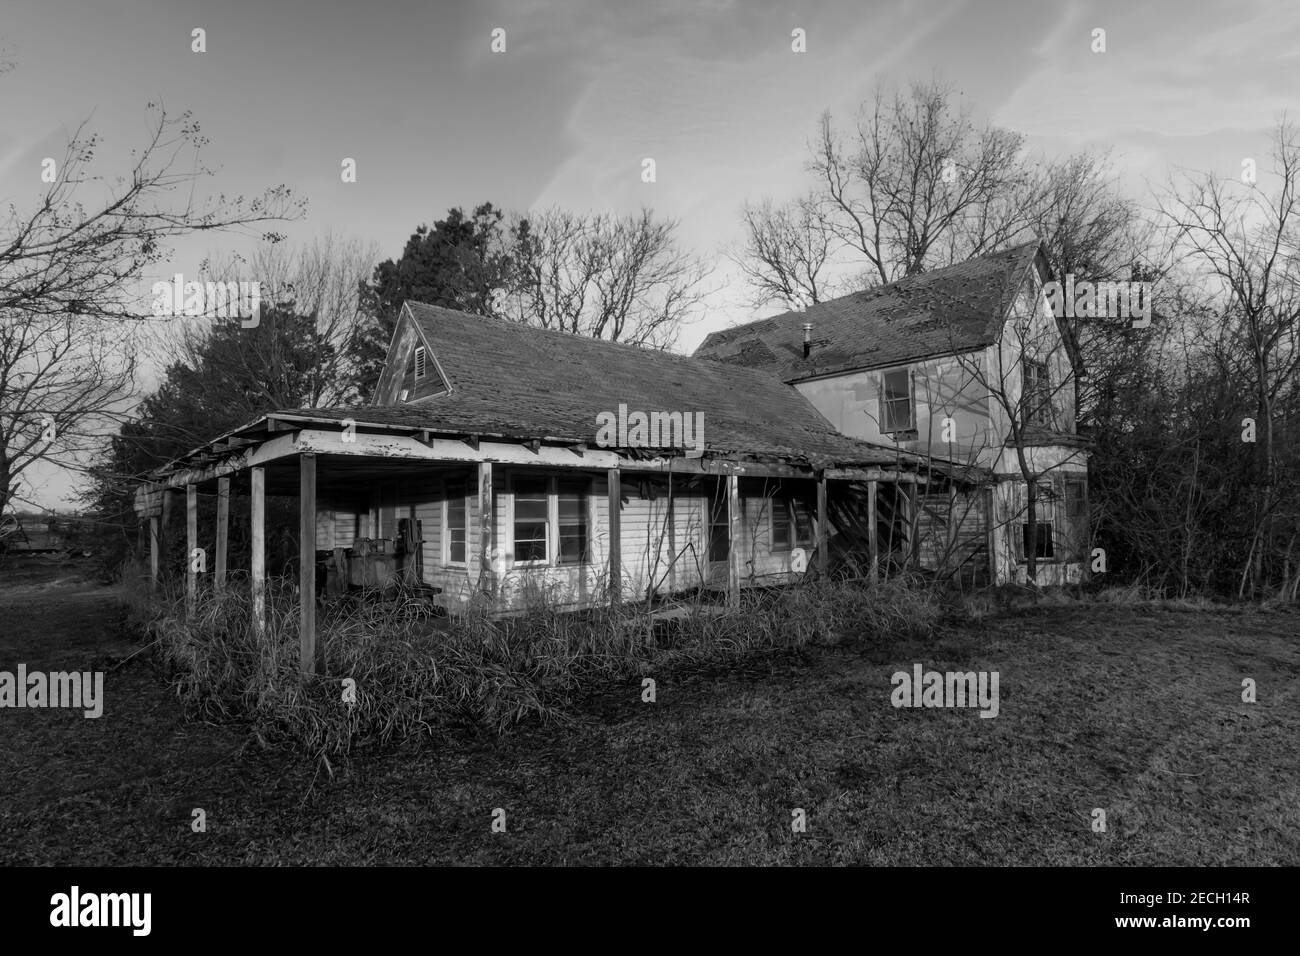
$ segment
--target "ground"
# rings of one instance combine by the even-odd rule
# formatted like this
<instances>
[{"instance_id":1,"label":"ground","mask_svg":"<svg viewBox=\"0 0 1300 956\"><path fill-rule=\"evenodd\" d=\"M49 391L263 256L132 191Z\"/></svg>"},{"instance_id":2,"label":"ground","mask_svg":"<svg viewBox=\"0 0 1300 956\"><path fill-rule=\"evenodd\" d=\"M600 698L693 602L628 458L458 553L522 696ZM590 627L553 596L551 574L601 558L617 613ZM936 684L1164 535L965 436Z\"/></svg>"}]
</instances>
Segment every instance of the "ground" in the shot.
<instances>
[{"instance_id":1,"label":"ground","mask_svg":"<svg viewBox=\"0 0 1300 956\"><path fill-rule=\"evenodd\" d=\"M640 681L599 689L577 707L570 725L529 728L503 738L466 730L395 751L359 754L332 776L308 759L262 748L243 726L187 722L151 663L124 630L116 591L87 582L75 565L28 561L0 569L0 670L106 669L104 715L93 720L71 711L0 708L0 863L9 864L996 864L1293 864L1300 856L1300 619L1295 612L1079 606L1037 608L944 629L934 642L809 651L694 675L659 674L656 703L642 703ZM996 670L1000 676L1000 714L985 720L973 709L894 709L890 676L918 662L937 670ZM1242 702L1242 678L1256 681L1258 702ZM794 808L806 810L807 832L791 832ZM505 810L505 833L491 831L494 809ZM1095 808L1106 810L1106 832L1091 828ZM194 809L205 811L206 833L191 829Z\"/></svg>"}]
</instances>

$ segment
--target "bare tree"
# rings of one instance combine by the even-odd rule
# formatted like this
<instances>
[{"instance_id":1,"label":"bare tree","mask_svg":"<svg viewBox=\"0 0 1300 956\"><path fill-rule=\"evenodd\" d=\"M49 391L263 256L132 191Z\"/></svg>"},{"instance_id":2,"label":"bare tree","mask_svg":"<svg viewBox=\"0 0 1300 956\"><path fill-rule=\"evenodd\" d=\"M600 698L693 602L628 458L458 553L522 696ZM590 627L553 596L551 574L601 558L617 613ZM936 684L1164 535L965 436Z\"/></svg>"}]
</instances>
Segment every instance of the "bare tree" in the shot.
<instances>
[{"instance_id":1,"label":"bare tree","mask_svg":"<svg viewBox=\"0 0 1300 956\"><path fill-rule=\"evenodd\" d=\"M150 103L150 134L127 174L103 185L102 196L86 192L104 179L90 170L100 138L79 126L59 162L42 163L41 176L49 184L31 212L22 213L11 203L0 228L0 510L7 504L19 475L42 459L70 466L117 411L134 374L131 319L149 318L149 311L139 308L138 284L149 267L163 259L168 241L197 231L243 229L301 214L304 205L280 185L253 199L224 197L196 202L192 187L210 172L198 158L206 140L189 114L170 119L161 107Z\"/></svg>"},{"instance_id":2,"label":"bare tree","mask_svg":"<svg viewBox=\"0 0 1300 956\"><path fill-rule=\"evenodd\" d=\"M1013 195L1028 179L1018 159L1022 143L1020 135L990 126L975 129L969 108L954 108L951 89L934 82L912 85L907 92L878 90L872 106L862 108L851 131L838 132L828 111L820 120L811 168L819 180L820 210L839 241L868 267L864 285L877 285L939 265L945 265L997 248L1018 232L1024 221Z\"/></svg>"},{"instance_id":3,"label":"bare tree","mask_svg":"<svg viewBox=\"0 0 1300 956\"><path fill-rule=\"evenodd\" d=\"M707 293L703 286L709 270L698 257L679 247L676 222L655 219L649 209L620 219L608 214L576 214L553 207L524 219L518 217L512 227L514 267L510 285L502 299L501 314L516 321L586 336L656 348L669 348Z\"/></svg>"},{"instance_id":4,"label":"bare tree","mask_svg":"<svg viewBox=\"0 0 1300 956\"><path fill-rule=\"evenodd\" d=\"M315 356L305 399L312 407L345 404L359 399L353 373L356 340L364 322L359 290L362 280L370 276L380 255L378 243L343 238L331 232L304 245L294 247L284 243L261 242L250 256L229 255L211 270L222 281L256 281L263 301L282 314L301 316L314 323L313 352ZM194 365L201 343L211 329L205 325L187 325L168 350L168 359ZM248 371L264 367L264 357L247 354L226 356L231 361L245 361L244 367L230 370L237 381L255 381ZM252 396L253 406L263 410L275 394L268 383L259 396ZM256 337L248 336L249 349L259 346Z\"/></svg>"},{"instance_id":5,"label":"bare tree","mask_svg":"<svg viewBox=\"0 0 1300 956\"><path fill-rule=\"evenodd\" d=\"M834 292L825 274L837 242L828 222L821 214L814 194L777 206L769 199L743 205L742 214L746 237L743 249L729 256L746 277L753 292L752 305L757 308L774 301L790 309L799 309L814 305L830 297Z\"/></svg>"},{"instance_id":6,"label":"bare tree","mask_svg":"<svg viewBox=\"0 0 1300 956\"><path fill-rule=\"evenodd\" d=\"M1278 507L1278 458L1275 446L1279 398L1295 389L1300 372L1300 179L1300 134L1284 116L1272 133L1271 169L1262 174L1263 184L1218 177L1212 173L1180 176L1159 201L1171 249L1200 273L1224 323L1218 351L1222 361L1236 365L1235 372L1253 397L1257 472L1256 519L1250 556L1242 572L1240 592L1264 581L1264 553L1270 544L1272 519Z\"/></svg>"}]
</instances>

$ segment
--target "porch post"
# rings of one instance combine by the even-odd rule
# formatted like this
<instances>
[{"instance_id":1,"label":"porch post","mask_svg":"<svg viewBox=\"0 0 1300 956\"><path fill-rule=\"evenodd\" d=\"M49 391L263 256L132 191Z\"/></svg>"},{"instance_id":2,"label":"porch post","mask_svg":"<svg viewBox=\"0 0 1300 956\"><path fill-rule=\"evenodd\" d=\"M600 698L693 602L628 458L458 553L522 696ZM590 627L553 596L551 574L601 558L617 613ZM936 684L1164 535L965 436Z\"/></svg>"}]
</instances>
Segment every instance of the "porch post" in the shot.
<instances>
[{"instance_id":1,"label":"porch post","mask_svg":"<svg viewBox=\"0 0 1300 956\"><path fill-rule=\"evenodd\" d=\"M908 484L909 520L908 549L906 566L910 570L915 568L919 563L919 520L917 483L913 481Z\"/></svg>"},{"instance_id":2,"label":"porch post","mask_svg":"<svg viewBox=\"0 0 1300 956\"><path fill-rule=\"evenodd\" d=\"M194 619L196 607L197 572L195 566L195 552L197 548L197 487L193 484L186 484L186 522L185 585L185 611L187 621Z\"/></svg>"},{"instance_id":3,"label":"porch post","mask_svg":"<svg viewBox=\"0 0 1300 956\"><path fill-rule=\"evenodd\" d=\"M300 609L300 674L313 675L324 670L323 645L318 646L315 624L316 601L315 596L316 470L316 458L314 454L300 454L299 459L300 484L299 579Z\"/></svg>"},{"instance_id":4,"label":"porch post","mask_svg":"<svg viewBox=\"0 0 1300 956\"><path fill-rule=\"evenodd\" d=\"M251 530L250 553L250 578L253 625L259 634L265 631L265 606L265 475L263 466L253 466L250 471L250 518Z\"/></svg>"},{"instance_id":5,"label":"porch post","mask_svg":"<svg viewBox=\"0 0 1300 956\"><path fill-rule=\"evenodd\" d=\"M607 470L607 495L609 534L609 589L611 606L621 605L622 591L621 543L621 470L616 467Z\"/></svg>"},{"instance_id":6,"label":"porch post","mask_svg":"<svg viewBox=\"0 0 1300 956\"><path fill-rule=\"evenodd\" d=\"M479 582L480 590L495 595L495 569L493 561L494 539L493 525L494 507L493 470L490 460L479 463L479 559L480 563Z\"/></svg>"},{"instance_id":7,"label":"porch post","mask_svg":"<svg viewBox=\"0 0 1300 956\"><path fill-rule=\"evenodd\" d=\"M160 572L164 580L171 580L171 572L166 563L168 550L168 544L171 539L171 515L174 508L175 490L168 488L162 492L162 503L159 538L160 562Z\"/></svg>"},{"instance_id":8,"label":"porch post","mask_svg":"<svg viewBox=\"0 0 1300 956\"><path fill-rule=\"evenodd\" d=\"M160 514L149 517L150 570L150 589L152 593L158 591L161 530L160 526L161 522Z\"/></svg>"},{"instance_id":9,"label":"porch post","mask_svg":"<svg viewBox=\"0 0 1300 956\"><path fill-rule=\"evenodd\" d=\"M824 474L817 479L817 511L816 534L817 568L819 575L825 577L828 567L828 557L827 553L828 541L827 514L827 481Z\"/></svg>"},{"instance_id":10,"label":"porch post","mask_svg":"<svg viewBox=\"0 0 1300 956\"><path fill-rule=\"evenodd\" d=\"M229 476L218 479L216 543L214 577L214 592L219 593L224 591L227 567L230 480Z\"/></svg>"},{"instance_id":11,"label":"porch post","mask_svg":"<svg viewBox=\"0 0 1300 956\"><path fill-rule=\"evenodd\" d=\"M728 603L734 606L739 604L741 577L741 513L739 491L739 476L735 474L727 475L727 488L729 536L728 561Z\"/></svg>"},{"instance_id":12,"label":"porch post","mask_svg":"<svg viewBox=\"0 0 1300 956\"><path fill-rule=\"evenodd\" d=\"M867 481L868 489L868 538L870 573L873 581L879 578L878 494L878 481L874 480Z\"/></svg>"}]
</instances>

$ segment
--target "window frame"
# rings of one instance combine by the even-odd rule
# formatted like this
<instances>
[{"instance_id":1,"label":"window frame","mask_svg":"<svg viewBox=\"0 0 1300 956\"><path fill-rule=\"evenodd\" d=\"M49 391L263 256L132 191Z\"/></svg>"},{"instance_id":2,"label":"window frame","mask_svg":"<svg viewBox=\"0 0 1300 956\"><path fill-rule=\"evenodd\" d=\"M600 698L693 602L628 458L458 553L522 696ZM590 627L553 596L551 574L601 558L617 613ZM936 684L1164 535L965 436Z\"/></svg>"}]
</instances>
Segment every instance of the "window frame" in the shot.
<instances>
[{"instance_id":1,"label":"window frame","mask_svg":"<svg viewBox=\"0 0 1300 956\"><path fill-rule=\"evenodd\" d=\"M769 554L788 554L798 547L809 551L815 546L816 538L815 518L802 498L790 492L779 491L768 499L770 506L768 510L768 532ZM776 514L778 509L782 510L786 516L787 526L789 536L784 546L778 545L776 537ZM796 504L802 507L807 533L806 540L799 535L798 524L798 511Z\"/></svg>"},{"instance_id":2,"label":"window frame","mask_svg":"<svg viewBox=\"0 0 1300 956\"><path fill-rule=\"evenodd\" d=\"M911 365L902 368L882 371L880 382L880 425L882 434L891 435L917 431L917 411L915 397L915 384ZM905 376L905 390L902 396L892 398L889 385L890 376ZM907 416L905 424L900 425L894 421L894 406L906 401Z\"/></svg>"},{"instance_id":3,"label":"window frame","mask_svg":"<svg viewBox=\"0 0 1300 956\"><path fill-rule=\"evenodd\" d=\"M526 471L510 471L502 475L503 492L494 498L498 506L503 543L508 540L511 567L526 568L581 568L591 566L595 562L594 545L596 522L592 507L595 500L592 475L531 474ZM546 510L545 525L545 558L519 559L516 534L517 481L545 481ZM582 559L577 561L563 559L561 552L561 530L559 512L559 496L562 485L581 485L580 512L585 535Z\"/></svg>"},{"instance_id":4,"label":"window frame","mask_svg":"<svg viewBox=\"0 0 1300 956\"><path fill-rule=\"evenodd\" d=\"M470 483L467 477L443 479L442 510L441 558L443 567L468 568L470 553ZM452 558L452 530L450 520L452 500L458 496L461 502L463 518L464 558L458 562ZM458 486L462 493L456 497L452 492Z\"/></svg>"},{"instance_id":5,"label":"window frame","mask_svg":"<svg viewBox=\"0 0 1300 956\"><path fill-rule=\"evenodd\" d=\"M1050 364L1047 360L1025 356L1022 360L1022 425L1050 428L1054 423L1054 413L1051 400ZM1031 408L1030 403L1036 393L1040 398Z\"/></svg>"}]
</instances>

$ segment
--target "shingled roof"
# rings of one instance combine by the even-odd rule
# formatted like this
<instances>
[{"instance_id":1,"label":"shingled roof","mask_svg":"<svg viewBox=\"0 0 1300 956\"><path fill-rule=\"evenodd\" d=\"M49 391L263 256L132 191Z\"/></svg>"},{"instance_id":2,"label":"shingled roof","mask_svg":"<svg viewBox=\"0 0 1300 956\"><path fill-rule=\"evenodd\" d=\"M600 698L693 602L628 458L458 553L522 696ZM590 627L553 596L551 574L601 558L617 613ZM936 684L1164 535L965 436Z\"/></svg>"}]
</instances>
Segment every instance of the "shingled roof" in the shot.
<instances>
[{"instance_id":1,"label":"shingled roof","mask_svg":"<svg viewBox=\"0 0 1300 956\"><path fill-rule=\"evenodd\" d=\"M285 410L275 413L336 420L351 416L359 423L418 427L436 431L529 440L594 444L599 412L614 412L623 404L630 412L703 412L705 453L805 462L819 467L829 465L916 464L917 456L843 436L799 392L766 371L554 331L413 302L405 304L451 386L448 392L396 406Z\"/></svg>"},{"instance_id":2,"label":"shingled roof","mask_svg":"<svg viewBox=\"0 0 1300 956\"><path fill-rule=\"evenodd\" d=\"M1041 248L1036 240L1009 249L818 304L800 312L789 312L710 334L694 353L696 358L717 360L766 371L788 383L858 369L896 365L933 356L973 350L994 343L1002 327L1007 311ZM803 323L813 323L811 356L803 358Z\"/></svg>"}]
</instances>

